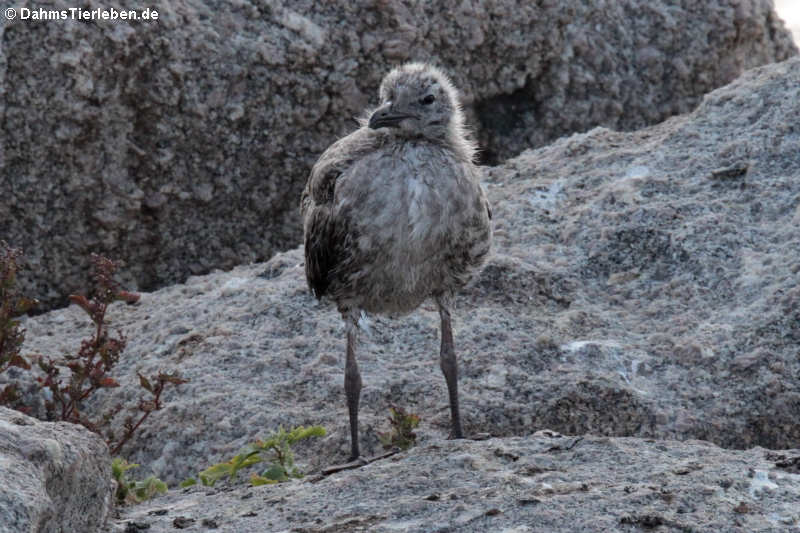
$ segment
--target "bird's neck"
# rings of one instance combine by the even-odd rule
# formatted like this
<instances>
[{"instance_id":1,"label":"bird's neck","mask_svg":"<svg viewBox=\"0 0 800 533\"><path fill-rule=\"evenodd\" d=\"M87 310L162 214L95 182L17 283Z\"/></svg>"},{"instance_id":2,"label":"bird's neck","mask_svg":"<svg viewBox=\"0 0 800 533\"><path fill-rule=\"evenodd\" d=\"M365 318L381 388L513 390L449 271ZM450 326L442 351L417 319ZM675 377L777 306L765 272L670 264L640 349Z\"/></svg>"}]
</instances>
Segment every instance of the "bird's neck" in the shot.
<instances>
[{"instance_id":1,"label":"bird's neck","mask_svg":"<svg viewBox=\"0 0 800 533\"><path fill-rule=\"evenodd\" d=\"M394 142L405 143L427 143L442 149L448 150L454 154L456 158L465 162L474 163L476 150L473 143L461 134L449 131L443 132L443 136L431 136L419 134L415 134L406 131L390 129L381 129L379 130L370 130L381 137L381 144L385 144Z\"/></svg>"}]
</instances>

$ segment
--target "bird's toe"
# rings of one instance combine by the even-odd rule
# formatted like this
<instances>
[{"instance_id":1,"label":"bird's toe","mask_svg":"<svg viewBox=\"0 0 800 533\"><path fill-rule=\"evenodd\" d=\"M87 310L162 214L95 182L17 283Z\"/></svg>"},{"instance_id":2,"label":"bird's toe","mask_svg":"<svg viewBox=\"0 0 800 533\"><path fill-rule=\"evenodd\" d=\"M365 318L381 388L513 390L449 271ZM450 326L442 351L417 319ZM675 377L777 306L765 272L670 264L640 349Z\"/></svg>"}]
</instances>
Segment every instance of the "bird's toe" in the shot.
<instances>
[{"instance_id":1,"label":"bird's toe","mask_svg":"<svg viewBox=\"0 0 800 533\"><path fill-rule=\"evenodd\" d=\"M359 468L367 464L369 462L360 456L348 458L348 462L341 464L333 465L322 470L322 475L326 476L340 471Z\"/></svg>"}]
</instances>

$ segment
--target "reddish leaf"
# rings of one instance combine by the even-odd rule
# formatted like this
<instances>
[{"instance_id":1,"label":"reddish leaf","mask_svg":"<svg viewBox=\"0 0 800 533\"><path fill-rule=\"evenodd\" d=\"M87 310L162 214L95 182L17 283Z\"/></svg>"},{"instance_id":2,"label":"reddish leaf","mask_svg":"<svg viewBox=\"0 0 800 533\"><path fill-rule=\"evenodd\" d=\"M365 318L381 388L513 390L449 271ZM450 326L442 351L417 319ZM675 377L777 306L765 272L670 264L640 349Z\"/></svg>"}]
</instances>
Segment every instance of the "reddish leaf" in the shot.
<instances>
[{"instance_id":1,"label":"reddish leaf","mask_svg":"<svg viewBox=\"0 0 800 533\"><path fill-rule=\"evenodd\" d=\"M101 380L100 385L104 387L120 387L119 383L114 380L114 379L109 377L105 377L105 378Z\"/></svg>"},{"instance_id":2,"label":"reddish leaf","mask_svg":"<svg viewBox=\"0 0 800 533\"><path fill-rule=\"evenodd\" d=\"M17 302L15 312L17 314L23 314L28 312L28 311L39 303L37 299L27 298L23 297Z\"/></svg>"},{"instance_id":3,"label":"reddish leaf","mask_svg":"<svg viewBox=\"0 0 800 533\"><path fill-rule=\"evenodd\" d=\"M171 383L175 385L178 385L182 384L190 382L188 379L184 379L177 373L174 374L160 373L157 378L160 382L165 383Z\"/></svg>"},{"instance_id":4,"label":"reddish leaf","mask_svg":"<svg viewBox=\"0 0 800 533\"><path fill-rule=\"evenodd\" d=\"M138 294L122 290L119 290L116 295L116 299L126 302L128 304L133 304L137 303L140 299L140 295Z\"/></svg>"},{"instance_id":5,"label":"reddish leaf","mask_svg":"<svg viewBox=\"0 0 800 533\"><path fill-rule=\"evenodd\" d=\"M5 387L0 394L0 405L8 404L17 399L18 395L17 390L15 385L11 384Z\"/></svg>"},{"instance_id":6,"label":"reddish leaf","mask_svg":"<svg viewBox=\"0 0 800 533\"><path fill-rule=\"evenodd\" d=\"M139 373L138 375L140 379L140 385L145 389L150 392L154 392L153 391L152 387L148 379L143 375Z\"/></svg>"},{"instance_id":7,"label":"reddish leaf","mask_svg":"<svg viewBox=\"0 0 800 533\"><path fill-rule=\"evenodd\" d=\"M29 363L21 356L17 354L11 356L9 363L10 366L15 366L29 370L31 367Z\"/></svg>"},{"instance_id":8,"label":"reddish leaf","mask_svg":"<svg viewBox=\"0 0 800 533\"><path fill-rule=\"evenodd\" d=\"M96 311L96 305L88 300L85 296L81 295L70 295L69 298L72 302L80 306L86 312L91 315Z\"/></svg>"}]
</instances>

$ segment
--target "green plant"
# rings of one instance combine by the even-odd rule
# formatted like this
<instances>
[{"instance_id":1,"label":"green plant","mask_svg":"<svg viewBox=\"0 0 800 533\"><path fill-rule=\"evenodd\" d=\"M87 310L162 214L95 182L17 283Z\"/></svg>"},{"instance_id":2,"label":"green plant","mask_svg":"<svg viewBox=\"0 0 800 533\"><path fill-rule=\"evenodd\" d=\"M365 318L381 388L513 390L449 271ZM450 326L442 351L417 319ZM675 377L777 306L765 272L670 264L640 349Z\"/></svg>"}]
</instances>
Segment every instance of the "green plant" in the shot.
<instances>
[{"instance_id":1,"label":"green plant","mask_svg":"<svg viewBox=\"0 0 800 533\"><path fill-rule=\"evenodd\" d=\"M21 250L12 248L4 241L0 241L0 373L6 372L11 366L30 370L30 363L19 353L25 337L25 330L20 327L20 321L15 318L25 313L36 304L36 300L23 297L19 292L16 286L16 279L17 273L20 269ZM19 390L14 383L5 386L0 392L0 405L6 405L17 407L20 400Z\"/></svg>"},{"instance_id":2,"label":"green plant","mask_svg":"<svg viewBox=\"0 0 800 533\"><path fill-rule=\"evenodd\" d=\"M140 465L128 462L121 458L115 458L112 462L112 476L117 485L115 493L117 503L122 504L132 504L151 499L157 494L164 494L167 490L167 486L164 482L152 475L142 480L136 481L127 479L127 471Z\"/></svg>"},{"instance_id":3,"label":"green plant","mask_svg":"<svg viewBox=\"0 0 800 533\"><path fill-rule=\"evenodd\" d=\"M414 445L416 441L416 435L413 431L419 424L420 419L418 415L406 412L403 408L392 405L390 409L391 416L388 419L391 426L391 431L378 434L379 439L385 449L398 448L405 450Z\"/></svg>"},{"instance_id":4,"label":"green plant","mask_svg":"<svg viewBox=\"0 0 800 533\"><path fill-rule=\"evenodd\" d=\"M281 428L265 440L259 440L242 448L238 454L228 461L214 465L200 472L198 476L203 485L212 486L219 480L226 477L230 480L234 480L239 470L263 462L267 462L267 467L259 474L252 474L250 479L253 486L287 481L291 478L300 478L304 475L294 466L294 457L291 446L301 440L312 437L323 437L326 433L325 429L320 426L303 427L299 426L288 432ZM184 487L194 485L197 481L192 477L180 484Z\"/></svg>"}]
</instances>

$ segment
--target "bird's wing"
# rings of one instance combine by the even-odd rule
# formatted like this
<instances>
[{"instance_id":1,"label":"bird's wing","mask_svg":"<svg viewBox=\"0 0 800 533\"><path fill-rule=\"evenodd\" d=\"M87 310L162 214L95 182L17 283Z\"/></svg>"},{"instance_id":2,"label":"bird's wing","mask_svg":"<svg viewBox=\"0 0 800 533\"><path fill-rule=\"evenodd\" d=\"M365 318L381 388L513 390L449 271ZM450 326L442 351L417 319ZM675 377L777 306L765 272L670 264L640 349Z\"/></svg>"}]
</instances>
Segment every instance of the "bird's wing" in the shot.
<instances>
[{"instance_id":1,"label":"bird's wing","mask_svg":"<svg viewBox=\"0 0 800 533\"><path fill-rule=\"evenodd\" d=\"M383 140L380 133L363 126L349 135L340 139L331 145L320 157L313 167L306 186L301 197L301 215L305 218L307 210L313 205L318 205L332 204L334 191L337 178L350 167L356 161L382 144Z\"/></svg>"},{"instance_id":2,"label":"bird's wing","mask_svg":"<svg viewBox=\"0 0 800 533\"><path fill-rule=\"evenodd\" d=\"M347 235L346 228L341 227L341 221L337 221L333 215L333 202L337 179L359 158L376 148L380 143L380 139L373 130L362 128L332 144L322 155L312 169L307 185L301 196L301 212L304 222L305 269L309 287L318 299L325 294L330 283L333 271L343 258L342 253L343 242Z\"/></svg>"},{"instance_id":3,"label":"bird's wing","mask_svg":"<svg viewBox=\"0 0 800 533\"><path fill-rule=\"evenodd\" d=\"M331 206L327 204L312 207L307 213L304 221L305 231L304 239L305 261L305 271L309 287L316 297L320 298L325 294L330 283L331 272L337 263L338 249L335 240L335 222L331 214Z\"/></svg>"}]
</instances>

